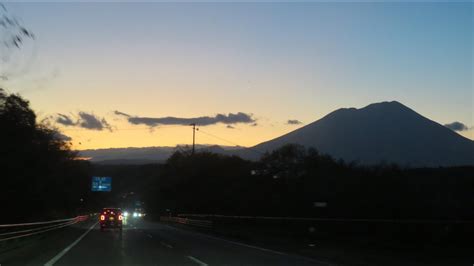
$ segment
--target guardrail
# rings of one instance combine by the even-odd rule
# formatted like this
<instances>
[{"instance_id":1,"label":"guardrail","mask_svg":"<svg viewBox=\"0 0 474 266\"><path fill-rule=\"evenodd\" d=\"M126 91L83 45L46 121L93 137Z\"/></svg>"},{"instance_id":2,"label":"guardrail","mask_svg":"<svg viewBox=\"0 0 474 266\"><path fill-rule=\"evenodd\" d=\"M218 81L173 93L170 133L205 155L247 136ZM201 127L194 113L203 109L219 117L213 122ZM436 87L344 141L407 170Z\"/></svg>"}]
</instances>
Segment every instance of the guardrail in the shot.
<instances>
[{"instance_id":1,"label":"guardrail","mask_svg":"<svg viewBox=\"0 0 474 266\"><path fill-rule=\"evenodd\" d=\"M186 217L202 218L209 219L221 218L226 219L233 219L256 220L267 220L290 221L294 221L335 222L366 222L389 223L411 223L409 224L418 223L428 224L431 223L444 223L463 224L467 224L474 223L474 220L442 220L414 219L362 219L340 218L315 218L293 217L278 217L256 216L231 216L227 215L207 214L178 214L177 216L182 219Z\"/></svg>"},{"instance_id":2,"label":"guardrail","mask_svg":"<svg viewBox=\"0 0 474 266\"><path fill-rule=\"evenodd\" d=\"M0 225L0 242L16 239L22 238L43 233L54 230L73 225L74 224L85 221L89 218L90 215L81 215L83 216L72 217L74 218L63 219L48 221L32 222L28 223L6 224Z\"/></svg>"},{"instance_id":3,"label":"guardrail","mask_svg":"<svg viewBox=\"0 0 474 266\"><path fill-rule=\"evenodd\" d=\"M160 221L169 222L173 222L188 225L206 228L210 228L209 229L213 227L213 223L212 221L204 220L198 220L185 218L177 217L160 217Z\"/></svg>"}]
</instances>

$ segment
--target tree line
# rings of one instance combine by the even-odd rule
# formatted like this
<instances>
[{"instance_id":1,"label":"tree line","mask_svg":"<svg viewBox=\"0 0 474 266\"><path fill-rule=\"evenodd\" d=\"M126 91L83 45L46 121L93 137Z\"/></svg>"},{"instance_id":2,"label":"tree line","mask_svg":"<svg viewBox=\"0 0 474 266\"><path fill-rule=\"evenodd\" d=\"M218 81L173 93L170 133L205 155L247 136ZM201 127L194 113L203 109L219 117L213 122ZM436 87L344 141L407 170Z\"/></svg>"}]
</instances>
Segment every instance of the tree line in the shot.
<instances>
[{"instance_id":1,"label":"tree line","mask_svg":"<svg viewBox=\"0 0 474 266\"><path fill-rule=\"evenodd\" d=\"M39 218L53 218L96 211L103 207L116 206L127 208L133 207L135 202L145 203L145 210L152 215L165 215L183 213L235 215L347 218L432 219L474 219L474 166L461 167L404 169L392 164L381 164L374 166L364 166L337 160L312 148L289 144L263 156L257 161L248 161L239 157L222 155L204 151L199 151L193 154L190 149L178 149L164 164L134 165L96 165L86 161L77 160L77 153L71 150L71 146L56 129L37 121L35 113L21 96L7 93L0 89L0 137L1 144L0 165L0 201L3 207L0 222L15 221L30 221ZM113 177L112 192L108 193L91 192L91 176L109 176Z\"/></svg>"},{"instance_id":2,"label":"tree line","mask_svg":"<svg viewBox=\"0 0 474 266\"><path fill-rule=\"evenodd\" d=\"M147 191L148 202L152 203L153 211L163 213L166 208L175 213L216 214L231 215L312 217L333 218L433 219L474 219L474 186L473 167L403 169L393 164L382 164L375 166L363 166L334 159L328 155L318 153L316 149L307 149L298 145L289 144L265 155L257 162L246 161L240 158L204 152L193 154L187 151L177 151L163 166L159 175Z\"/></svg>"},{"instance_id":3,"label":"tree line","mask_svg":"<svg viewBox=\"0 0 474 266\"><path fill-rule=\"evenodd\" d=\"M2 215L0 215L0 222L33 220L41 218L62 217L69 215L75 215L82 208L80 199L86 197L89 184L86 177L89 173L89 167L87 163L76 160L76 153L72 151L69 143L63 140L57 130L37 121L36 115L29 105L28 101L16 94L10 94L0 88L0 194L0 201L2 205Z\"/></svg>"}]
</instances>

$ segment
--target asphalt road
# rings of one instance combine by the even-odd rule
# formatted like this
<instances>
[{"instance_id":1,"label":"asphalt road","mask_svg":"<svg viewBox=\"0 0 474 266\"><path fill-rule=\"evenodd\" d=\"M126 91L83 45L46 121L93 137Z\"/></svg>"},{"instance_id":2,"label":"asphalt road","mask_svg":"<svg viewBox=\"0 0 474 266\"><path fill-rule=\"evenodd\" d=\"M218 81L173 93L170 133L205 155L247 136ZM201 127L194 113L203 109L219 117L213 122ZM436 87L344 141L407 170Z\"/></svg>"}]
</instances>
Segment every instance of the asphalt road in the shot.
<instances>
[{"instance_id":1,"label":"asphalt road","mask_svg":"<svg viewBox=\"0 0 474 266\"><path fill-rule=\"evenodd\" d=\"M282 253L211 236L193 231L174 227L169 225L131 218L127 220L122 231L116 230L108 230L101 232L95 220L83 223L67 229L59 230L52 235L39 237L26 242L15 249L0 252L0 265L139 265L259 265L328 265L303 257Z\"/></svg>"}]
</instances>

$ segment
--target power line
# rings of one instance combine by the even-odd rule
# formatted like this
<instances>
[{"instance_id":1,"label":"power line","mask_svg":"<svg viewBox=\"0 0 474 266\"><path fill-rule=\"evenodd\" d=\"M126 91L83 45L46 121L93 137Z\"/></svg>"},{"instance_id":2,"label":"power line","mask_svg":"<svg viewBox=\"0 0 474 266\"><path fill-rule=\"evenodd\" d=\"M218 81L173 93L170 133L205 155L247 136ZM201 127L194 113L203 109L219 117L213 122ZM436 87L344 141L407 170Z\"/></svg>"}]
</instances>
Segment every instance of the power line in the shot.
<instances>
[{"instance_id":1,"label":"power line","mask_svg":"<svg viewBox=\"0 0 474 266\"><path fill-rule=\"evenodd\" d=\"M206 132L201 129L199 129L199 132L203 133L210 136L228 143L242 148L247 149L251 151L260 155L263 155L264 153L253 148L242 146L233 142L218 136L212 134L208 132Z\"/></svg>"},{"instance_id":2,"label":"power line","mask_svg":"<svg viewBox=\"0 0 474 266\"><path fill-rule=\"evenodd\" d=\"M200 127L199 130L200 132L215 138L223 141L233 145L236 146L241 147L240 145L233 142L217 136L210 133L203 131Z\"/></svg>"},{"instance_id":3,"label":"power line","mask_svg":"<svg viewBox=\"0 0 474 266\"><path fill-rule=\"evenodd\" d=\"M242 146L234 142L224 138L215 135L211 133L205 131L200 128L198 128L196 124L192 123L190 126L194 126L193 127L193 152L194 154L195 146L195 135L196 131L198 131L216 139L218 139L234 146L236 146L253 152L259 155L263 155L264 153L253 148ZM146 130L155 129L155 127L152 127L148 128L124 128L112 129L115 131L136 130ZM91 129L77 128L66 128L62 127L64 128L57 128L61 131L88 131ZM173 128L186 126L190 125L169 125L171 126L161 126L156 128Z\"/></svg>"}]
</instances>

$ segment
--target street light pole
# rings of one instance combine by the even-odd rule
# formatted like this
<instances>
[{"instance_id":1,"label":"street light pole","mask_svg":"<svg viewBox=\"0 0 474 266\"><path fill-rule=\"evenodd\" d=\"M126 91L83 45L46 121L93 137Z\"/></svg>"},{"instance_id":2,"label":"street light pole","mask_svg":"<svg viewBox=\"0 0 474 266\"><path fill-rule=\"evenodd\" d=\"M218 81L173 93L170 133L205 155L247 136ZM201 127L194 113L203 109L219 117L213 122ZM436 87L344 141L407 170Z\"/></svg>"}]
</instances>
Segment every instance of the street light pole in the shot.
<instances>
[{"instance_id":1,"label":"street light pole","mask_svg":"<svg viewBox=\"0 0 474 266\"><path fill-rule=\"evenodd\" d=\"M197 124L193 123L189 125L193 126L193 140L192 151L193 156L195 152L195 137L196 125Z\"/></svg>"}]
</instances>

